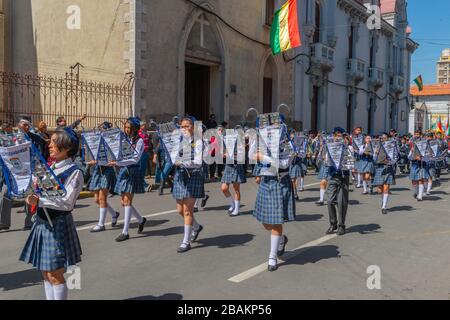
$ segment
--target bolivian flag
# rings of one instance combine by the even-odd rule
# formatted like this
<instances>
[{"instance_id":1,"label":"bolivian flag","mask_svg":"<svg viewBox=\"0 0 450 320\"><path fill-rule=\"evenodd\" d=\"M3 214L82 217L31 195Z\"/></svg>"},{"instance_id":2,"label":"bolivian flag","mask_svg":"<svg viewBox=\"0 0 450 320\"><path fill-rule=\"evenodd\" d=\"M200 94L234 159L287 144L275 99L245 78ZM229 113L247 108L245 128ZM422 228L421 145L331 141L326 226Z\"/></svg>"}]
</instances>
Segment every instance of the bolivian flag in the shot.
<instances>
[{"instance_id":1,"label":"bolivian flag","mask_svg":"<svg viewBox=\"0 0 450 320\"><path fill-rule=\"evenodd\" d=\"M419 91L423 91L423 80L421 75L420 75L415 79L414 80L414 81L418 87Z\"/></svg>"},{"instance_id":2,"label":"bolivian flag","mask_svg":"<svg viewBox=\"0 0 450 320\"><path fill-rule=\"evenodd\" d=\"M301 46L301 41L300 37L299 24L297 10L297 0L289 0L275 13L271 31L271 45L273 56L293 48Z\"/></svg>"},{"instance_id":3,"label":"bolivian flag","mask_svg":"<svg viewBox=\"0 0 450 320\"><path fill-rule=\"evenodd\" d=\"M441 117L439 117L436 128L436 132L439 133L444 134L444 131L442 126Z\"/></svg>"}]
</instances>

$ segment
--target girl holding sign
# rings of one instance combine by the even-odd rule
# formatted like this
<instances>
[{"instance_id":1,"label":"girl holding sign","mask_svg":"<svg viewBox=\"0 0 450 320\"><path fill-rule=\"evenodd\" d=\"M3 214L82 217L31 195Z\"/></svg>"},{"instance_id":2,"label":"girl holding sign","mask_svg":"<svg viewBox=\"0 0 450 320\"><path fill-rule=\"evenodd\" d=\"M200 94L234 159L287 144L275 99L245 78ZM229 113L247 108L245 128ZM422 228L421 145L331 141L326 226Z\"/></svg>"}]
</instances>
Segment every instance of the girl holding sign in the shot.
<instances>
[{"instance_id":1,"label":"girl holding sign","mask_svg":"<svg viewBox=\"0 0 450 320\"><path fill-rule=\"evenodd\" d=\"M132 157L128 159L120 161L110 161L109 166L120 168L115 189L115 193L121 195L121 201L124 208L124 225L122 233L115 239L118 243L129 239L129 227L132 214L136 218L139 224L138 229L138 234L141 234L147 221L137 210L132 203L135 194L141 194L145 193L144 181L144 177L143 173L140 169L140 161L145 149L144 142L139 136L140 124L141 123L140 119L136 117L132 117L127 120L124 129L126 135L135 151Z\"/></svg>"},{"instance_id":2,"label":"girl holding sign","mask_svg":"<svg viewBox=\"0 0 450 320\"><path fill-rule=\"evenodd\" d=\"M228 211L230 217L234 217L239 216L240 204L241 198L240 185L247 183L245 172L244 165L239 163L239 157L240 151L237 149L244 150L244 141L238 144L239 134L237 131L229 131L229 129L224 137L224 142L226 151L226 157L227 161L221 182L222 184L221 188L223 193L230 204L230 207ZM235 192L235 197L233 198L230 192L230 187L231 183ZM230 150L226 149L228 145ZM240 159L244 161L246 159ZM233 132L233 134L229 133Z\"/></svg>"},{"instance_id":3,"label":"girl holding sign","mask_svg":"<svg viewBox=\"0 0 450 320\"><path fill-rule=\"evenodd\" d=\"M357 168L359 174L362 174L363 182L363 195L369 194L369 189L372 193L371 176L374 169L373 156L372 139L368 134L364 140L364 145L360 147L359 153L360 157L359 162Z\"/></svg>"},{"instance_id":4,"label":"girl holding sign","mask_svg":"<svg viewBox=\"0 0 450 320\"><path fill-rule=\"evenodd\" d=\"M388 153L388 159L387 159L381 163L375 163L375 172L373 182L373 186L378 187L378 193L382 194L382 214L387 214L387 205L389 197L390 186L395 184L395 171L394 166L396 162L395 159L390 158L397 156L393 153L390 156ZM383 144L388 143L388 135L384 132L381 137L380 143L379 147L384 149ZM397 143L394 140L393 143ZM393 152L396 152L396 148L395 150Z\"/></svg>"},{"instance_id":5,"label":"girl holding sign","mask_svg":"<svg viewBox=\"0 0 450 320\"><path fill-rule=\"evenodd\" d=\"M182 242L176 252L180 253L188 252L191 248L191 242L196 241L200 232L204 229L199 225L194 217L194 206L197 199L201 199L205 197L204 184L204 172L202 168L203 142L201 137L196 141L194 134L194 121L190 118L184 118L181 122L181 129L182 133L181 142L181 149L179 153L178 158L175 164L175 170L173 196L176 201L178 213L184 218L184 237ZM183 152L190 152L185 154Z\"/></svg>"},{"instance_id":6,"label":"girl holding sign","mask_svg":"<svg viewBox=\"0 0 450 320\"><path fill-rule=\"evenodd\" d=\"M59 129L51 138L49 148L50 156L56 160L52 168L59 179L64 185L66 192L64 196L52 198L40 197L36 195L31 195L26 198L26 203L31 206L38 206L37 217L25 246L20 257L21 261L32 264L37 269L42 272L47 300L66 300L68 293L64 275L68 267L75 265L81 261L82 252L72 214L76 201L83 187L84 181L82 171L73 162L72 158L78 153L79 141L76 133L70 128Z\"/></svg>"},{"instance_id":7,"label":"girl holding sign","mask_svg":"<svg viewBox=\"0 0 450 320\"><path fill-rule=\"evenodd\" d=\"M254 143L249 154L256 154L256 160L261 163L261 170L256 180L259 186L253 215L259 222L263 224L264 228L271 233L270 250L268 265L268 271L272 272L278 270L277 257L284 255L288 238L283 233L283 223L295 220L295 205L293 185L289 173L289 168L295 156L294 150L291 147L286 135L282 132L280 138L279 149L279 166L275 172L270 168L272 163L277 160L266 155L262 152L255 152L255 145Z\"/></svg>"},{"instance_id":8,"label":"girl holding sign","mask_svg":"<svg viewBox=\"0 0 450 320\"><path fill-rule=\"evenodd\" d=\"M429 173L425 159L424 159L427 147L427 141L421 139L421 132L417 131L415 133L414 141L412 141L412 145L411 150L408 157L411 161L410 179L414 188L414 197L419 201L423 201L424 184L429 178Z\"/></svg>"},{"instance_id":9,"label":"girl holding sign","mask_svg":"<svg viewBox=\"0 0 450 320\"><path fill-rule=\"evenodd\" d=\"M116 211L108 204L107 200L109 192L114 190L116 182L116 174L113 167L98 164L97 160L91 160L88 165L95 165L89 186L89 190L94 192L96 202L99 207L99 223L90 231L93 233L101 232L106 230L105 225L106 216L107 212L112 216L112 228L116 227L120 213ZM112 124L108 122L104 122L101 127L104 131L112 128Z\"/></svg>"}]
</instances>

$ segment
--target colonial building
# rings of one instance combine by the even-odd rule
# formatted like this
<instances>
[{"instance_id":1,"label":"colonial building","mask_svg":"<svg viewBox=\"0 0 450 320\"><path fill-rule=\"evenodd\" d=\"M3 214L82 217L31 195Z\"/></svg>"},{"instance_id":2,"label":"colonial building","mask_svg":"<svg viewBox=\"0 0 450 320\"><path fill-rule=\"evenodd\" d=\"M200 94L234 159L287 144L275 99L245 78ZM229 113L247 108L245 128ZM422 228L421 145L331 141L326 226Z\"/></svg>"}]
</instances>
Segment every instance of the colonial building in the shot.
<instances>
[{"instance_id":1,"label":"colonial building","mask_svg":"<svg viewBox=\"0 0 450 320\"><path fill-rule=\"evenodd\" d=\"M375 134L395 127L400 132L408 132L408 119L410 107L409 94L411 56L418 45L409 38L411 30L408 25L406 1L400 0L363 1L347 0L328 1L324 0L306 0L302 2L301 12L303 21L303 30L304 46L296 51L302 55L297 60L295 66L295 118L304 129L330 129L336 126L341 126L349 130L356 126L363 126L365 132ZM379 28L368 26L374 17L363 4L380 5L382 18Z\"/></svg>"},{"instance_id":2,"label":"colonial building","mask_svg":"<svg viewBox=\"0 0 450 320\"><path fill-rule=\"evenodd\" d=\"M414 108L410 114L410 132L412 133L416 130L426 131L432 129L434 129L440 117L443 126L445 126L450 113L450 84L434 84L432 85L424 85L423 91L419 91L417 87L415 86L411 88L411 94L413 98Z\"/></svg>"},{"instance_id":3,"label":"colonial building","mask_svg":"<svg viewBox=\"0 0 450 320\"><path fill-rule=\"evenodd\" d=\"M437 63L437 79L436 83L441 84L450 84L450 48L443 50L441 55Z\"/></svg>"},{"instance_id":4,"label":"colonial building","mask_svg":"<svg viewBox=\"0 0 450 320\"><path fill-rule=\"evenodd\" d=\"M276 110L278 105L285 104L291 108L290 120L296 128L330 130L337 125L348 129L360 124L371 134L393 127L403 132L408 129L410 56L417 46L409 37L405 0L364 1L360 0L297 0L304 46L273 58L269 45L271 21L274 13L285 0L79 0L8 0L11 32L11 45L7 49L11 55L11 71L21 74L54 74L62 78L49 84L33 83L33 88L54 87L71 93L47 108L48 97L36 92L26 101L19 97L8 98L8 112L18 104L35 108L34 113L63 114L89 113L97 122L106 115L114 114L123 118L132 112L146 119L169 120L174 116L189 113L204 121L214 112L219 121L226 120L233 125L244 122L246 112L251 106L264 113ZM366 22L375 16L368 12L363 3L380 4L382 17L379 28L369 28ZM118 86L132 90L129 104L127 95L120 90L113 94L107 89ZM112 85L94 85L101 90L98 94L87 85L92 81L107 81ZM109 105L99 107L93 99ZM63 77L68 70L71 74L68 80ZM59 83L63 83L66 87L60 89Z\"/></svg>"}]
</instances>

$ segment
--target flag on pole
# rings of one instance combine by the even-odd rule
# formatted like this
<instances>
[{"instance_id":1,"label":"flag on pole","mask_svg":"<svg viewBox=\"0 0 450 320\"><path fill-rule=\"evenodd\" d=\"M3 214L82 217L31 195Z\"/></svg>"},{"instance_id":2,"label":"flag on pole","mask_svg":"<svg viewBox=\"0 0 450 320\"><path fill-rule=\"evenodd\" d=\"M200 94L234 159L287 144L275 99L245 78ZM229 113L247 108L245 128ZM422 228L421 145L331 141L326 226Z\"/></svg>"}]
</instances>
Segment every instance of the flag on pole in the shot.
<instances>
[{"instance_id":1,"label":"flag on pole","mask_svg":"<svg viewBox=\"0 0 450 320\"><path fill-rule=\"evenodd\" d=\"M444 131L442 126L441 117L439 116L436 128L436 132L438 133L442 133L443 135Z\"/></svg>"},{"instance_id":2,"label":"flag on pole","mask_svg":"<svg viewBox=\"0 0 450 320\"><path fill-rule=\"evenodd\" d=\"M297 9L297 0L289 0L275 13L271 29L271 45L273 56L293 48L301 46L301 41Z\"/></svg>"},{"instance_id":3,"label":"flag on pole","mask_svg":"<svg viewBox=\"0 0 450 320\"><path fill-rule=\"evenodd\" d=\"M415 79L414 80L414 81L416 84L419 90L419 91L423 91L423 80L421 75L420 75Z\"/></svg>"}]
</instances>

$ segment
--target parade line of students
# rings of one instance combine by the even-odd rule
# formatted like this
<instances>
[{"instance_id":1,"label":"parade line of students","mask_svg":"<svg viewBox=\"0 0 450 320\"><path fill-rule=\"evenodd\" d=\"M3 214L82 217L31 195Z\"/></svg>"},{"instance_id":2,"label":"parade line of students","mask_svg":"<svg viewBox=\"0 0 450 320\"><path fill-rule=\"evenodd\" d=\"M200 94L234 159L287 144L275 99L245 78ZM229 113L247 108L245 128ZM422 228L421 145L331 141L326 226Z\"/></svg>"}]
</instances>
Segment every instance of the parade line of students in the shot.
<instances>
[{"instance_id":1,"label":"parade line of students","mask_svg":"<svg viewBox=\"0 0 450 320\"><path fill-rule=\"evenodd\" d=\"M283 125L280 134L277 166L273 166L273 160L255 144L248 146L256 161L253 172L258 188L253 215L270 234L270 246L268 258L268 271L278 270L278 258L285 253L288 238L283 229L284 223L295 220L298 191L304 191L304 178L309 165L315 167L320 185L317 205L322 206L327 204L330 226L326 233L344 235L346 231L346 217L349 200L349 180L354 180L357 188L363 187L362 195L370 195L376 186L381 197L381 214L387 214L390 188L395 182L397 167L403 172L409 167L415 198L419 201L424 200L423 195L431 192L433 179L439 182L440 171L448 168L448 139L441 135L416 133L411 139L397 137L395 132L384 133L376 137L364 136L362 128L356 128L351 136L341 128L335 128L330 136L310 132L306 137L305 151L301 153L291 139L294 133ZM67 190L65 197L53 199L31 195L25 200L28 205L38 207L35 221L20 258L42 272L47 300L67 299L67 289L63 276L67 268L80 262L82 253L72 214L75 204L84 184L82 173L72 159L78 152L80 141L73 128L58 129L51 137L50 154L55 160L52 168ZM94 174L88 188L95 193L95 200L99 207L99 222L91 231L97 233L105 230L105 222L108 212L112 220L112 226L116 227L120 212L108 204L108 193L113 192L120 195L124 218L123 229L116 242L128 241L130 220L133 215L139 223L138 233L142 233L146 220L133 204L134 195L145 192L144 175L139 166L144 149L144 144L138 133L140 125L140 118L129 118L124 125L123 131L135 151L134 156L122 161L113 161L100 165L90 160L89 165L94 166ZM205 142L194 134L194 119L187 117L178 122L181 132L180 145L190 145L190 155L183 154L184 149L179 151L179 158L185 160L174 163L173 196L176 207L183 221L184 233L177 250L179 254L188 252L204 228L194 215L197 199L205 199L205 176L208 170L195 157L202 156ZM238 217L242 197L240 185L247 182L246 165L227 162L221 182L221 190L229 207L227 211L231 217ZM421 154L418 141L433 141L441 157L437 158ZM388 152L380 161L377 157L382 147L388 149L388 141L395 147L394 153ZM337 150L342 150L342 163L337 163L330 146L334 144ZM102 130L109 130L112 124L103 123ZM52 221L48 221L44 209L48 212ZM230 155L225 151L225 158Z\"/></svg>"}]
</instances>

